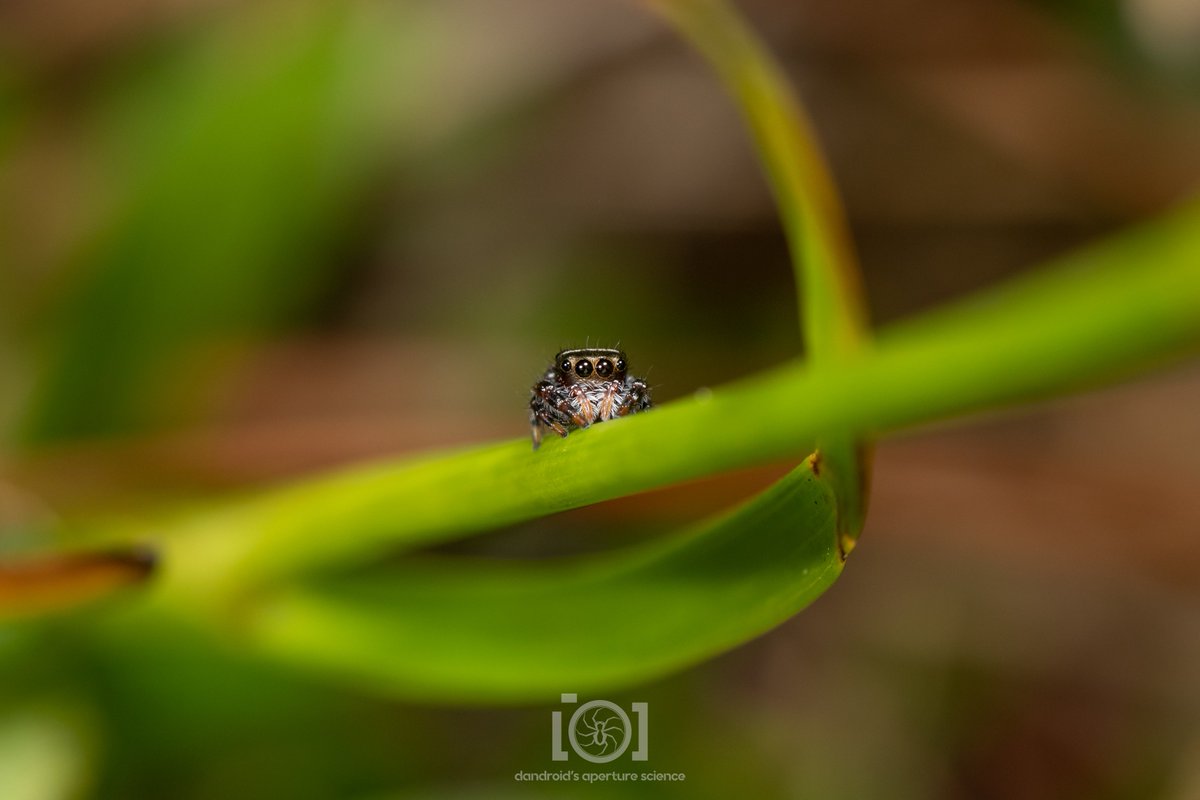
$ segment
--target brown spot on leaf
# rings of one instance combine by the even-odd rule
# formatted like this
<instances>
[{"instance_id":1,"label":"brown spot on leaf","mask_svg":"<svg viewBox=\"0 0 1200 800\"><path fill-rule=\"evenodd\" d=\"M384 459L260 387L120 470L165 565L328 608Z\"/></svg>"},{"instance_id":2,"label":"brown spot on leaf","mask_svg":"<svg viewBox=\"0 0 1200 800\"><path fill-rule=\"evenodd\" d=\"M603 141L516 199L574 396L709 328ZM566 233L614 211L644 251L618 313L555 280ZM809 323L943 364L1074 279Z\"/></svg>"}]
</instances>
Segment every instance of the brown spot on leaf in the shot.
<instances>
[{"instance_id":1,"label":"brown spot on leaf","mask_svg":"<svg viewBox=\"0 0 1200 800\"><path fill-rule=\"evenodd\" d=\"M49 557L0 565L0 618L30 616L69 608L109 594L124 587L142 583L153 573L157 560L154 551L144 547L133 547L115 551Z\"/></svg>"}]
</instances>

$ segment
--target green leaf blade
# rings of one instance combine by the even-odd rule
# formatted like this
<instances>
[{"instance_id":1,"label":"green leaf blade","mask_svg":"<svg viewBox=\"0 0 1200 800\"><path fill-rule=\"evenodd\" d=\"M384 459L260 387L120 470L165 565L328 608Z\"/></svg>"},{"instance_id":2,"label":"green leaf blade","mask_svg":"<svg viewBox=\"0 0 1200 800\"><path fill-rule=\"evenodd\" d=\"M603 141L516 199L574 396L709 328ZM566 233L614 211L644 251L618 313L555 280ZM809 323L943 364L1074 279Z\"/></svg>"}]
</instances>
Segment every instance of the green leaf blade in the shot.
<instances>
[{"instance_id":1,"label":"green leaf blade","mask_svg":"<svg viewBox=\"0 0 1200 800\"><path fill-rule=\"evenodd\" d=\"M266 599L254 617L252 637L269 655L342 674L398 695L457 702L551 700L561 691L585 691L624 686L672 672L765 632L809 604L835 580L842 567L834 529L834 501L829 485L813 471L811 458L749 504L692 532L622 551L561 563L462 563L461 559L423 560L373 579L347 581L337 588L290 590Z\"/></svg>"}]
</instances>

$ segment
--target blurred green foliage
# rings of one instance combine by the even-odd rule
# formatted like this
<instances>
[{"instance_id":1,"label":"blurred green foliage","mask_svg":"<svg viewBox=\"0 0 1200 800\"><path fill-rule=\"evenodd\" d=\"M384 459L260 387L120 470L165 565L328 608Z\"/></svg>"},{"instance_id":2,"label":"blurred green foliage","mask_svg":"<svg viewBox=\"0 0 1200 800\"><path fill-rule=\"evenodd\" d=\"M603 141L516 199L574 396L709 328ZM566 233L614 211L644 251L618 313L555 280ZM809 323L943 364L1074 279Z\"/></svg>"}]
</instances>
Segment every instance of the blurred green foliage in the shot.
<instances>
[{"instance_id":1,"label":"blurred green foliage","mask_svg":"<svg viewBox=\"0 0 1200 800\"><path fill-rule=\"evenodd\" d=\"M26 441L76 438L127 431L146 417L148 409L139 406L156 373L173 369L171 361L217 333L232 335L291 310L312 292L316 264L309 251L320 246L332 213L344 206L343 190L329 180L340 178L321 157L328 121L330 66L339 25L317 24L294 50L285 47L271 59L218 47L178 81L168 82L138 114L171 121L156 128L159 140L140 143L129 196L108 226L84 246L79 269L84 270L49 320L52 341L23 435Z\"/></svg>"},{"instance_id":2,"label":"blurred green foliage","mask_svg":"<svg viewBox=\"0 0 1200 800\"><path fill-rule=\"evenodd\" d=\"M243 15L235 25L202 30L164 54L151 52L119 71L94 121L104 169L113 171L119 196L110 199L98 224L70 253L60 285L38 322L39 374L17 437L26 444L120 434L163 422L163 409L188 409L186 397L163 403L163 387L180 383L180 371L206 361L204 348L235 347L250 335L261 334L296 316L329 286L336 243L352 224L354 211L371 184L391 124L370 93L362 90L362 70L403 67L396 58L386 59L381 47L414 50L399 42L384 42L351 7L302 5L282 16L275 12ZM203 387L205 376L189 376L182 383L193 390Z\"/></svg>"}]
</instances>

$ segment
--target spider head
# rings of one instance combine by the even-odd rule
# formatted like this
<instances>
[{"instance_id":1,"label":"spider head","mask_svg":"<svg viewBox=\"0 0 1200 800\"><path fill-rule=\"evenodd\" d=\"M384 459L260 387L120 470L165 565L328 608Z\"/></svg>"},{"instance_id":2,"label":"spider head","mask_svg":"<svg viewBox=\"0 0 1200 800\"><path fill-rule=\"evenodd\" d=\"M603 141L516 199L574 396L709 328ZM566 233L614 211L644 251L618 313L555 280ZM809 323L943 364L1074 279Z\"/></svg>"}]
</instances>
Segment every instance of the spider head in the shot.
<instances>
[{"instance_id":1,"label":"spider head","mask_svg":"<svg viewBox=\"0 0 1200 800\"><path fill-rule=\"evenodd\" d=\"M624 352L616 349L587 348L560 351L555 357L555 368L560 380L567 384L598 384L613 380L624 380L627 370L627 362Z\"/></svg>"}]
</instances>

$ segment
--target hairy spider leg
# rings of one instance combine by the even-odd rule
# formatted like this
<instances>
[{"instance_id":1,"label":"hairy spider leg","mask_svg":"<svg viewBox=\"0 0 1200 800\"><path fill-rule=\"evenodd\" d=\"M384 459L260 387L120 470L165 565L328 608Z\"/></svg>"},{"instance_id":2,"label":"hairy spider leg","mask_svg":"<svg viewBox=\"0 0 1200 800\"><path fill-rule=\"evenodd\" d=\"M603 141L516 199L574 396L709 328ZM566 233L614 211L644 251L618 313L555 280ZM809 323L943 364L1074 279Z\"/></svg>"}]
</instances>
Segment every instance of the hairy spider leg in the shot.
<instances>
[{"instance_id":1,"label":"hairy spider leg","mask_svg":"<svg viewBox=\"0 0 1200 800\"><path fill-rule=\"evenodd\" d=\"M604 393L598 405L598 419L602 421L612 419L616 416L615 409L616 398L622 387L617 382L612 382L605 388Z\"/></svg>"},{"instance_id":2,"label":"hairy spider leg","mask_svg":"<svg viewBox=\"0 0 1200 800\"><path fill-rule=\"evenodd\" d=\"M625 416L631 413L645 410L650 408L652 404L648 395L648 388L644 382L629 376L626 380L626 394L616 409L617 416Z\"/></svg>"},{"instance_id":3,"label":"hairy spider leg","mask_svg":"<svg viewBox=\"0 0 1200 800\"><path fill-rule=\"evenodd\" d=\"M543 428L548 427L555 431L560 437L566 437L568 433L568 425L572 424L571 416L558 409L555 405L562 400L557 397L557 387L549 381L542 381L536 386L530 404L530 413L531 431L534 450L538 449L542 440Z\"/></svg>"},{"instance_id":4,"label":"hairy spider leg","mask_svg":"<svg viewBox=\"0 0 1200 800\"><path fill-rule=\"evenodd\" d=\"M596 410L584 389L577 385L575 385L570 388L572 398L578 406L578 412L573 411L572 418L576 425L581 428L585 428L591 425L596 418Z\"/></svg>"}]
</instances>

